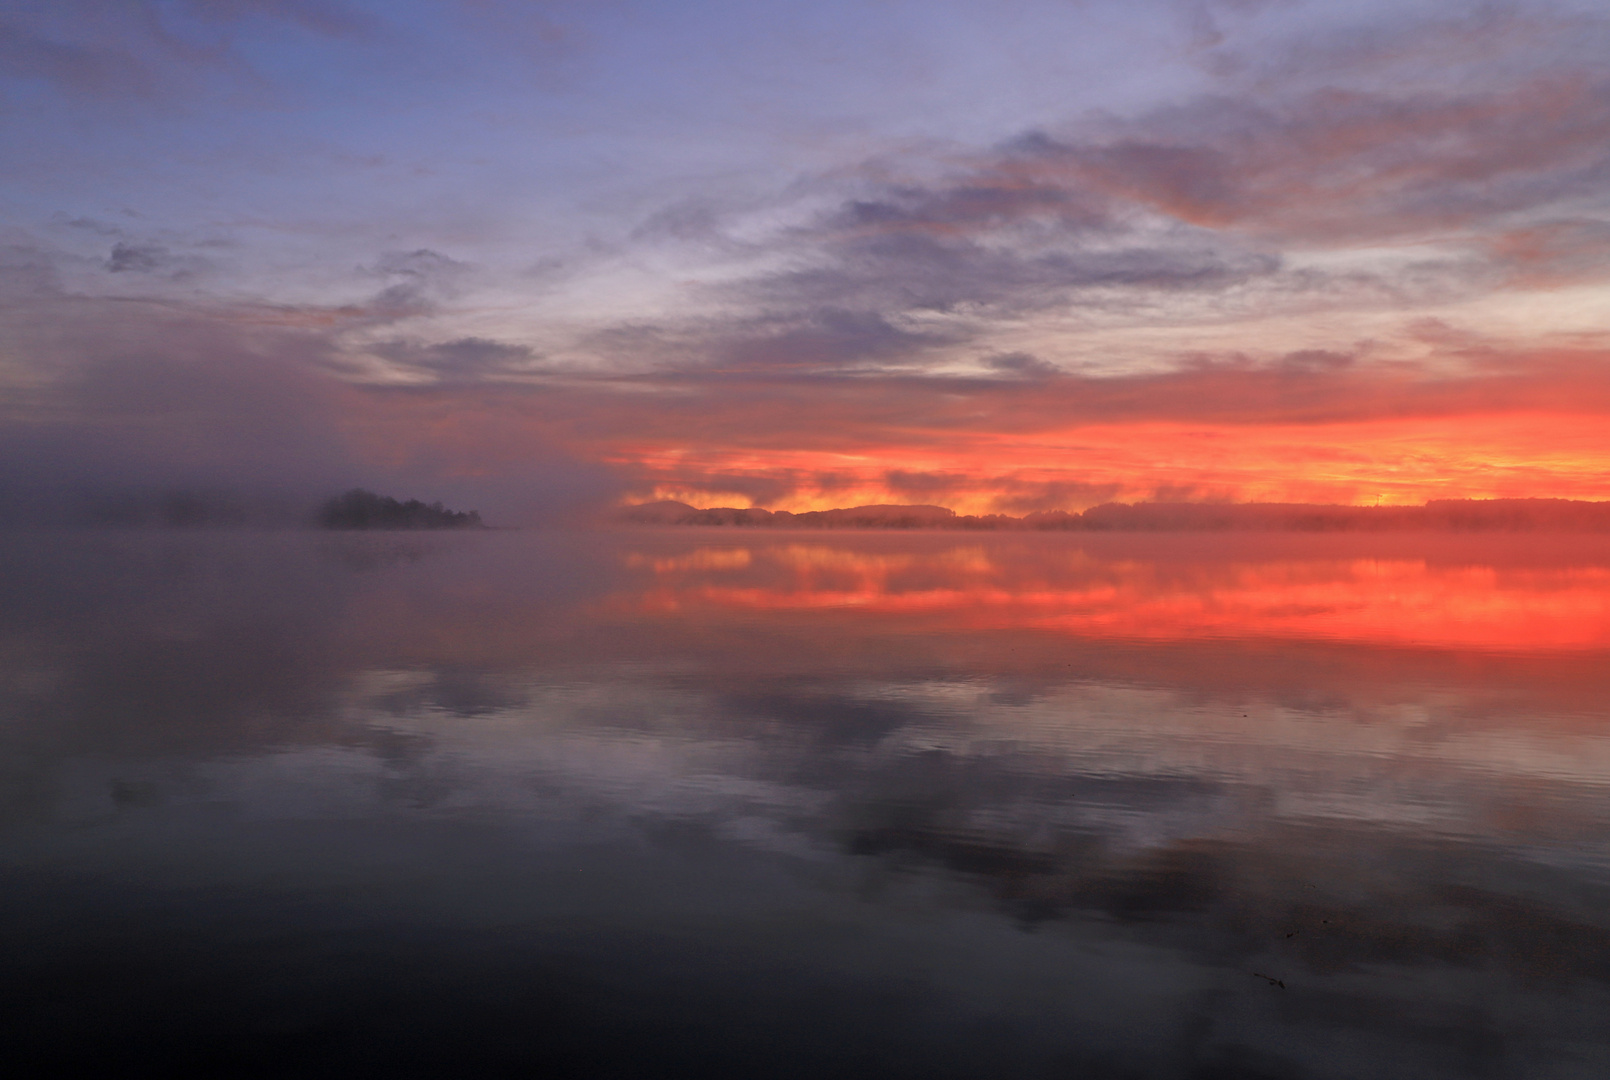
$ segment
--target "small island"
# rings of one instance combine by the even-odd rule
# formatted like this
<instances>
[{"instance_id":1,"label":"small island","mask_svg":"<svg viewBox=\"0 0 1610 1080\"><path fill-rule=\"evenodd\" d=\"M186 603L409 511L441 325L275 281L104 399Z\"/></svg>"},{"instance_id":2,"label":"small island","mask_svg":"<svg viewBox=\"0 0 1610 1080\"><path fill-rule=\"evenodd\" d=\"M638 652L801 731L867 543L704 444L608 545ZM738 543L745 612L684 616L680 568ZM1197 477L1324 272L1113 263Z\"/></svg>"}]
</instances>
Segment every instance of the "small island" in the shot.
<instances>
[{"instance_id":1,"label":"small island","mask_svg":"<svg viewBox=\"0 0 1610 1080\"><path fill-rule=\"evenodd\" d=\"M318 511L317 521L322 528L334 530L387 530L474 529L485 528L478 511L449 511L439 501L427 504L415 499L402 501L362 489L353 489L325 502Z\"/></svg>"}]
</instances>

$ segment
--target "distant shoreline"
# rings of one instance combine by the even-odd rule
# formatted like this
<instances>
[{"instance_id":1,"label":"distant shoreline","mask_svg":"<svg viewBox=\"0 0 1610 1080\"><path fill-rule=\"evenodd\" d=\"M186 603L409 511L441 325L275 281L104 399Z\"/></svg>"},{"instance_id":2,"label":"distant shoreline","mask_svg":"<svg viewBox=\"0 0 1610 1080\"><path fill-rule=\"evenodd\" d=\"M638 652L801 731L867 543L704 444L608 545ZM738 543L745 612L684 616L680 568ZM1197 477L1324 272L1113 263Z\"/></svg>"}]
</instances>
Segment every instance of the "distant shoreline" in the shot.
<instances>
[{"instance_id":1,"label":"distant shoreline","mask_svg":"<svg viewBox=\"0 0 1610 1080\"><path fill-rule=\"evenodd\" d=\"M993 531L1146 532L1203 532L1248 531L1324 533L1351 532L1610 532L1610 503L1555 499L1449 500L1432 500L1421 506L1361 506L1289 503L1109 503L1080 512L1052 511L1021 515L961 515L941 506L885 504L796 513L755 508L698 508L676 501L651 502L623 508L616 519L627 524L756 528Z\"/></svg>"}]
</instances>

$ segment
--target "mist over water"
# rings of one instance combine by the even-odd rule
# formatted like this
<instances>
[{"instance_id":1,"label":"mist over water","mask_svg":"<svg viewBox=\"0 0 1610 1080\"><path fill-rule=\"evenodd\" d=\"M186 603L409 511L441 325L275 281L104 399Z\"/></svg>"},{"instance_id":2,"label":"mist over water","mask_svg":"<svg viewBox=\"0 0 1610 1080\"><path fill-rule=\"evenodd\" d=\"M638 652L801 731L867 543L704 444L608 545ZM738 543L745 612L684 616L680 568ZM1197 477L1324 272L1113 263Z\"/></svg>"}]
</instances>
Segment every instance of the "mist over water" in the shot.
<instances>
[{"instance_id":1,"label":"mist over water","mask_svg":"<svg viewBox=\"0 0 1610 1080\"><path fill-rule=\"evenodd\" d=\"M10 1057L34 1072L129 1065L233 1076L440 1075L1052 1077L1597 1077L1610 1069L1610 554L1595 536L987 535L689 530L451 534L31 533L0 537L9 572L0 578L0 1022Z\"/></svg>"}]
</instances>

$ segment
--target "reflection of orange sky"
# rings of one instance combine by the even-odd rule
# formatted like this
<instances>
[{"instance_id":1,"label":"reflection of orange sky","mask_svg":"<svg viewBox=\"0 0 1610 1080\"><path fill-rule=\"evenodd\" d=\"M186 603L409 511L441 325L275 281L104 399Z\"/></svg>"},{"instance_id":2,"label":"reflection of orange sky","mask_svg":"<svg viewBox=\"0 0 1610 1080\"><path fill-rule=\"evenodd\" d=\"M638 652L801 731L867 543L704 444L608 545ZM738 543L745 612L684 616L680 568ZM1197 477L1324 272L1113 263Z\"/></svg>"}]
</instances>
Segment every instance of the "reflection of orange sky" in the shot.
<instances>
[{"instance_id":1,"label":"reflection of orange sky","mask_svg":"<svg viewBox=\"0 0 1610 1080\"><path fill-rule=\"evenodd\" d=\"M1417 504L1436 498L1552 497L1610 499L1610 430L1599 416L1526 413L1378 419L1343 423L1240 425L1169 422L1091 424L1055 432L1003 434L965 430L939 440L929 433L907 445L847 447L839 451L650 444L616 445L607 456L640 477L630 499L671 498L701 506L754 504L796 512L872 503L937 503L964 513L1023 512L1027 509L1082 509L1101 502L1157 498L1224 498L1238 501ZM733 477L772 482L785 493L773 498L751 498Z\"/></svg>"},{"instance_id":2,"label":"reflection of orange sky","mask_svg":"<svg viewBox=\"0 0 1610 1080\"><path fill-rule=\"evenodd\" d=\"M1208 637L1336 640L1366 644L1513 651L1595 649L1610 646L1610 566L1504 568L1479 565L1440 565L1416 558L1321 558L1160 564L1142 559L1093 557L1072 543L1018 546L964 545L920 551L883 552L777 539L702 547L675 558L631 556L628 564L651 572L652 583L628 605L661 613L719 609L761 613L790 611L916 617L928 632L957 632L1025 628L1083 636L1162 640Z\"/></svg>"}]
</instances>

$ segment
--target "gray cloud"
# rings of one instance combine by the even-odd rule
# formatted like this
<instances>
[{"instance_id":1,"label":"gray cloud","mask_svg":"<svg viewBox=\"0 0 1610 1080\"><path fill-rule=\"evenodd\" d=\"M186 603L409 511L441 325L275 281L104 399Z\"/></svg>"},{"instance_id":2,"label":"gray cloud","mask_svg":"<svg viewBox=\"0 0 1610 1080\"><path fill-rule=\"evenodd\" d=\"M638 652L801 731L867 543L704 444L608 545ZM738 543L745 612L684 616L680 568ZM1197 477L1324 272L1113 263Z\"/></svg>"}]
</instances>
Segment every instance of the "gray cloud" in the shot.
<instances>
[{"instance_id":1,"label":"gray cloud","mask_svg":"<svg viewBox=\"0 0 1610 1080\"><path fill-rule=\"evenodd\" d=\"M127 272L152 273L159 271L172 262L171 253L163 246L152 244L138 244L119 241L114 245L105 264L106 269L113 273Z\"/></svg>"},{"instance_id":2,"label":"gray cloud","mask_svg":"<svg viewBox=\"0 0 1610 1080\"><path fill-rule=\"evenodd\" d=\"M120 237L125 235L124 230L116 225L86 216L70 217L66 214L58 211L51 220L51 224L96 235L108 237Z\"/></svg>"},{"instance_id":3,"label":"gray cloud","mask_svg":"<svg viewBox=\"0 0 1610 1080\"><path fill-rule=\"evenodd\" d=\"M370 351L394 363L429 372L440 379L452 381L474 380L521 370L528 370L539 358L533 349L527 346L474 337L466 337L456 340L428 345L405 341L392 341L371 347Z\"/></svg>"},{"instance_id":4,"label":"gray cloud","mask_svg":"<svg viewBox=\"0 0 1610 1080\"><path fill-rule=\"evenodd\" d=\"M722 230L726 209L708 198L693 198L683 200L656 210L630 232L630 239L651 241L663 239L687 242L729 244Z\"/></svg>"},{"instance_id":5,"label":"gray cloud","mask_svg":"<svg viewBox=\"0 0 1610 1080\"><path fill-rule=\"evenodd\" d=\"M883 365L912 360L924 351L947 341L942 335L902 329L878 313L826 306L772 327L756 326L724 343L718 351L722 367L749 369L844 370L872 363Z\"/></svg>"},{"instance_id":6,"label":"gray cloud","mask_svg":"<svg viewBox=\"0 0 1610 1080\"><path fill-rule=\"evenodd\" d=\"M733 317L658 329L666 364L838 369L919 362L947 344L986 343L999 322L1054 311L1142 319L1189 293L1192 309L1261 315L1342 307L1389 309L1464 300L1513 285L1527 287L1599 279L1610 271L1598 239L1610 223L1610 86L1600 73L1601 44L1610 43L1610 21L1491 5L1459 18L1405 14L1282 44L1261 43L1257 68L1234 62L1238 28L1268 4L1230 2L1182 4L1200 49L1219 58L1218 87L1183 103L1130 116L1088 115L1016 136L981 152L915 152L905 166L881 158L801 186L814 197L838 195L831 208L740 253L787 265L704 291L734 306ZM693 241L736 249L722 233L723 208L709 196L678 202L646 220L633 239ZM1297 265L1288 252L1436 243L1412 264L1351 259L1346 266ZM935 312L948 316L944 334L908 329ZM1286 366L1331 362L1316 354Z\"/></svg>"},{"instance_id":7,"label":"gray cloud","mask_svg":"<svg viewBox=\"0 0 1610 1080\"><path fill-rule=\"evenodd\" d=\"M1028 379L1053 377L1062 374L1062 369L1030 354L1019 352L987 356L983 362L986 367L1005 376Z\"/></svg>"},{"instance_id":8,"label":"gray cloud","mask_svg":"<svg viewBox=\"0 0 1610 1080\"><path fill-rule=\"evenodd\" d=\"M459 280L469 269L469 265L432 250L423 248L404 252L393 251L382 254L369 271L380 275L408 278L441 286Z\"/></svg>"},{"instance_id":9,"label":"gray cloud","mask_svg":"<svg viewBox=\"0 0 1610 1080\"><path fill-rule=\"evenodd\" d=\"M1010 312L1056 306L1094 288L1131 293L1187 289L1217 291L1281 274L1279 248L1292 243L1380 241L1460 228L1491 230L1514 217L1571 200L1603 197L1610 184L1610 89L1583 74L1543 74L1494 90L1454 93L1319 90L1281 101L1212 97L1124 122L1105 136L1033 132L1012 140L953 182L920 189L907 184L878 198L851 200L799 239L823 257L822 264L756 282L762 295L800 294L818 303L861 295L877 306L946 309L970 302ZM1530 256L1589 269L1583 248L1557 227L1540 239L1529 233L1508 248L1472 246L1470 259L1503 263ZM1167 225L1136 225L1135 210L1160 217ZM1604 221L1592 217L1578 224L1602 232Z\"/></svg>"},{"instance_id":10,"label":"gray cloud","mask_svg":"<svg viewBox=\"0 0 1610 1080\"><path fill-rule=\"evenodd\" d=\"M916 366L935 350L964 341L963 333L907 327L879 312L864 308L827 304L807 306L802 296L798 307L768 314L699 319L677 324L632 324L609 328L590 337L587 346L628 371L658 370L697 373L702 377L722 377L742 373L771 377L853 375L867 371Z\"/></svg>"},{"instance_id":11,"label":"gray cloud","mask_svg":"<svg viewBox=\"0 0 1610 1080\"><path fill-rule=\"evenodd\" d=\"M985 319L1067 306L1098 290L1132 293L1220 290L1280 271L1279 256L1183 223L1160 228L1123 221L1114 199L1090 185L1064 181L1024 182L1007 176L1004 160L981 165L974 173L922 188L909 184L847 201L810 226L796 230L781 242L805 266L743 282L733 290L741 297L764 303L870 310L886 314L905 311L966 312Z\"/></svg>"},{"instance_id":12,"label":"gray cloud","mask_svg":"<svg viewBox=\"0 0 1610 1080\"><path fill-rule=\"evenodd\" d=\"M440 302L460 296L473 269L470 265L429 249L417 249L412 251L383 253L372 266L359 268L359 272L385 279L390 282L364 305L370 314L382 322L428 314L438 310Z\"/></svg>"},{"instance_id":13,"label":"gray cloud","mask_svg":"<svg viewBox=\"0 0 1610 1080\"><path fill-rule=\"evenodd\" d=\"M1603 198L1610 169L1610 86L1587 70L1541 74L1494 90L1399 93L1327 88L1285 98L1207 98L1132 121L1101 141L1035 135L1012 143L1008 160L1071 184L1085 184L1193 224L1283 239L1359 240L1392 238L1455 226L1490 225L1508 215L1586 196Z\"/></svg>"},{"instance_id":14,"label":"gray cloud","mask_svg":"<svg viewBox=\"0 0 1610 1080\"><path fill-rule=\"evenodd\" d=\"M1230 245L1187 243L1175 247L1137 246L1113 250L1072 247L1035 254L963 240L949 240L914 234L894 234L825 244L834 259L828 265L781 274L749 284L750 294L773 302L790 296L819 304L869 304L884 310L950 311L964 305L981 305L1002 316L1067 305L1078 292L1096 289L1148 290L1221 289L1259 275L1273 274L1280 266L1277 256L1234 251Z\"/></svg>"}]
</instances>

